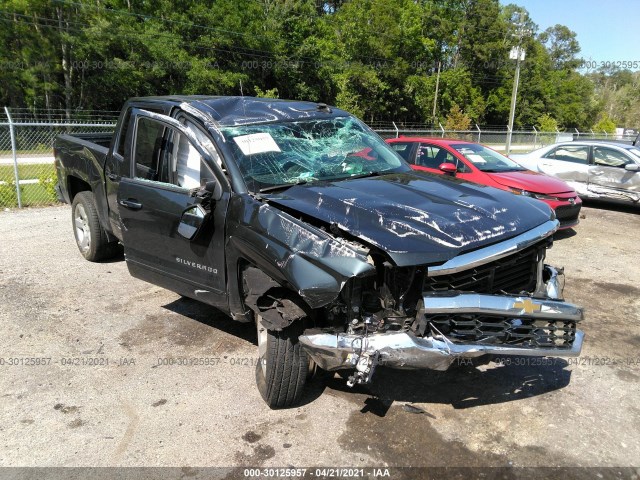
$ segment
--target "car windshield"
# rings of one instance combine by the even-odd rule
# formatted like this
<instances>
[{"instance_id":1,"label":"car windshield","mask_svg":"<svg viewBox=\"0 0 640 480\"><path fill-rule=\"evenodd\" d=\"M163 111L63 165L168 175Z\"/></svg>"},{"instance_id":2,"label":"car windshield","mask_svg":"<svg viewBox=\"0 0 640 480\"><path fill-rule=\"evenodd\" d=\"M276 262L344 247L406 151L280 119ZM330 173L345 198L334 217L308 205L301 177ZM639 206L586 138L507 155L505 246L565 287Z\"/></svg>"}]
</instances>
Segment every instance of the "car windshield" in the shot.
<instances>
[{"instance_id":1,"label":"car windshield","mask_svg":"<svg viewBox=\"0 0 640 480\"><path fill-rule=\"evenodd\" d=\"M495 151L478 144L454 144L450 146L456 150L472 163L475 167L484 172L504 172L520 171L527 170L513 161Z\"/></svg>"},{"instance_id":2,"label":"car windshield","mask_svg":"<svg viewBox=\"0 0 640 480\"><path fill-rule=\"evenodd\" d=\"M627 150L635 156L639 158L640 158L640 149L635 148L631 148Z\"/></svg>"},{"instance_id":3,"label":"car windshield","mask_svg":"<svg viewBox=\"0 0 640 480\"><path fill-rule=\"evenodd\" d=\"M332 181L396 171L410 171L409 166L376 134L354 117L338 117L332 118L226 127L221 130L233 152L238 165L249 190L253 192L275 190L298 184L322 181Z\"/></svg>"}]
</instances>

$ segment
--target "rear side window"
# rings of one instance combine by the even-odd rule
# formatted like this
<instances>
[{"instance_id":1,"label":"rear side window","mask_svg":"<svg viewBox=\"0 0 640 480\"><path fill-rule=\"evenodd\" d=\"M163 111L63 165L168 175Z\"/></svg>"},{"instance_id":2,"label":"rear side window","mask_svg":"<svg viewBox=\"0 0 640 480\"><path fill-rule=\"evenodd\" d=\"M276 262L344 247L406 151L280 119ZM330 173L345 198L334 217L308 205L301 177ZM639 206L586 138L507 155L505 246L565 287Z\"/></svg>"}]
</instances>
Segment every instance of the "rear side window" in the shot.
<instances>
[{"instance_id":1,"label":"rear side window","mask_svg":"<svg viewBox=\"0 0 640 480\"><path fill-rule=\"evenodd\" d=\"M124 157L126 141L126 134L128 130L129 125L131 116L132 107L129 107L122 120L121 127L118 134L119 136L117 142L118 142L116 150L116 153L123 157ZM152 112L161 114L164 113L162 109L154 108L142 107L146 110Z\"/></svg>"},{"instance_id":2,"label":"rear side window","mask_svg":"<svg viewBox=\"0 0 640 480\"><path fill-rule=\"evenodd\" d=\"M163 146L163 140L165 132L165 127L161 124L145 117L141 117L138 121L135 143L135 151L134 155L135 163L135 177L155 181L159 181L160 163L160 158Z\"/></svg>"},{"instance_id":3,"label":"rear side window","mask_svg":"<svg viewBox=\"0 0 640 480\"><path fill-rule=\"evenodd\" d=\"M412 143L395 142L390 144L391 148L397 153L406 161L413 164L413 158L411 158L411 154L413 147Z\"/></svg>"},{"instance_id":4,"label":"rear side window","mask_svg":"<svg viewBox=\"0 0 640 480\"><path fill-rule=\"evenodd\" d=\"M547 158L581 164L587 164L589 155L589 146L573 146L567 145L565 146L560 146L548 153L545 157Z\"/></svg>"}]
</instances>

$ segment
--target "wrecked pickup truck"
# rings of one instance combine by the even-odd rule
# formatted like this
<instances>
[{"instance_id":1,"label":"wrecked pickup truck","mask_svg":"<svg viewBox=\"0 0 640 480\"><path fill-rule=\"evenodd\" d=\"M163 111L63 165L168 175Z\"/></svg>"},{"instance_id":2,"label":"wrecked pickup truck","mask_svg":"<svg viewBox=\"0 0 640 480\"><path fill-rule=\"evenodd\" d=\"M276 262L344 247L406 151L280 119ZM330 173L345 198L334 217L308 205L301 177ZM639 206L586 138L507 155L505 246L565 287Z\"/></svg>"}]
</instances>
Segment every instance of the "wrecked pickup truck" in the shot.
<instances>
[{"instance_id":1,"label":"wrecked pickup truck","mask_svg":"<svg viewBox=\"0 0 640 480\"><path fill-rule=\"evenodd\" d=\"M174 97L134 98L124 106L114 136L59 136L54 144L60 198L72 205L72 225L78 247L86 259L96 261L113 256L122 245L131 275L216 307L238 321L256 324L258 344L257 381L260 393L271 408L288 407L300 402L303 387L316 368L349 371L348 385L370 382L377 366L445 370L456 360L495 354L562 357L579 355L584 334L576 327L583 317L582 309L562 301L562 273L543 262L558 224L550 207L537 200L458 180L414 171L368 127L347 112L324 104L243 97Z\"/></svg>"}]
</instances>

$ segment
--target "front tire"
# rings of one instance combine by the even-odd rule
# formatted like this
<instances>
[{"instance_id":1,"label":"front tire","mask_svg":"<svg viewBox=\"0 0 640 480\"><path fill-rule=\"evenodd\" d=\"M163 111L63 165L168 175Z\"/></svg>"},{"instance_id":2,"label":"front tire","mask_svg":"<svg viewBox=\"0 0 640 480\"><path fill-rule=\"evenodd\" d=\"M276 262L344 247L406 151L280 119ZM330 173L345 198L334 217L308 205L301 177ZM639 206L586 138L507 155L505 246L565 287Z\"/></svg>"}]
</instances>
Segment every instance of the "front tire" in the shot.
<instances>
[{"instance_id":1,"label":"front tire","mask_svg":"<svg viewBox=\"0 0 640 480\"><path fill-rule=\"evenodd\" d=\"M74 234L78 248L85 259L94 262L110 258L118 254L121 250L118 242L109 242L107 235L100 223L98 216L93 193L88 191L84 191L78 193L74 198L72 205L72 218Z\"/></svg>"},{"instance_id":2,"label":"front tire","mask_svg":"<svg viewBox=\"0 0 640 480\"><path fill-rule=\"evenodd\" d=\"M267 405L273 409L288 408L296 405L300 402L309 373L311 363L309 358L298 341L298 337L302 333L303 323L300 319L281 331L268 330L261 323L259 314L256 320L258 340L259 359L256 368L256 378L258 389Z\"/></svg>"}]
</instances>

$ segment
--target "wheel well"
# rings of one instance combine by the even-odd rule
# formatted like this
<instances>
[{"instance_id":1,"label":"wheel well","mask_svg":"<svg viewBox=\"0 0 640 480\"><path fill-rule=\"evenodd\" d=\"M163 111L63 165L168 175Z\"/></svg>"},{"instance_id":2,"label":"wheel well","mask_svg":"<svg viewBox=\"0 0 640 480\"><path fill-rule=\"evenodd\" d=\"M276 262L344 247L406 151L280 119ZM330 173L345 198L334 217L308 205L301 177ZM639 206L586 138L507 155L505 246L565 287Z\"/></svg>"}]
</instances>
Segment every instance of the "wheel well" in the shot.
<instances>
[{"instance_id":1,"label":"wheel well","mask_svg":"<svg viewBox=\"0 0 640 480\"><path fill-rule=\"evenodd\" d=\"M68 190L70 201L73 201L74 197L80 192L85 191L92 191L91 187L88 183L81 179L77 177L73 176L69 176L67 182L68 186Z\"/></svg>"},{"instance_id":2,"label":"wheel well","mask_svg":"<svg viewBox=\"0 0 640 480\"><path fill-rule=\"evenodd\" d=\"M242 261L239 265L241 288L240 290L245 306L256 314L260 314L265 325L272 330L283 330L296 320L311 316L311 310L297 293L283 286L261 270L246 261Z\"/></svg>"}]
</instances>

